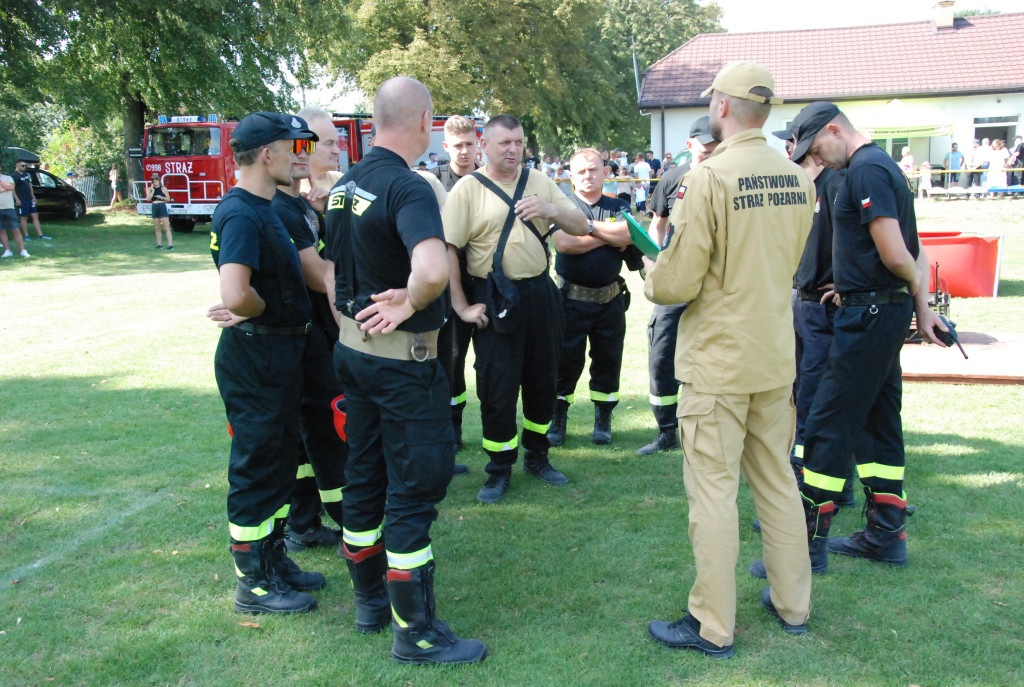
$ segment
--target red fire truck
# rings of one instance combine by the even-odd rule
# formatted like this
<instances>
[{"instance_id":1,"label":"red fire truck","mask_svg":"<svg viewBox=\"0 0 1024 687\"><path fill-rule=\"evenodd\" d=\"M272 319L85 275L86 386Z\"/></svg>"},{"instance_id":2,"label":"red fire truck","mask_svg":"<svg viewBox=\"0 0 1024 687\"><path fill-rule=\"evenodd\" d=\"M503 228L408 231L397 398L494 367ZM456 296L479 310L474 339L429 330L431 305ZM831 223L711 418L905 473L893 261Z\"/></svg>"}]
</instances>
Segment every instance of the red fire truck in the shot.
<instances>
[{"instance_id":1,"label":"red fire truck","mask_svg":"<svg viewBox=\"0 0 1024 687\"><path fill-rule=\"evenodd\" d=\"M161 117L158 123L146 127L142 148L133 151L132 156L141 158L143 180L135 182L133 193L139 214L151 216L152 204L142 202L149 192L152 173L158 173L170 196L167 206L172 229L177 232L192 232L196 224L209 222L221 198L238 182L238 169L228 142L238 121L220 121L216 115L207 116L185 116ZM331 117L339 134L340 167L343 172L361 159L372 143L372 122L370 114L335 114ZM435 116L429 152L443 153L444 128L447 116ZM477 121L478 136L483 122Z\"/></svg>"}]
</instances>

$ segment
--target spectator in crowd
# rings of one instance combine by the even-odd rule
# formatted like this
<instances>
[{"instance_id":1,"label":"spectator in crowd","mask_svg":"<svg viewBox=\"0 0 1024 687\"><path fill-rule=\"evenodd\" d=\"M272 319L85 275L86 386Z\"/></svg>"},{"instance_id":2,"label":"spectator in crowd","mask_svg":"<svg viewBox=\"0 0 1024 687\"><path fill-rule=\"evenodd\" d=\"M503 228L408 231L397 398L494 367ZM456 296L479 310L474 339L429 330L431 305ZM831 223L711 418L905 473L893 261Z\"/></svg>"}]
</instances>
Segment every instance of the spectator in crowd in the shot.
<instances>
[{"instance_id":1,"label":"spectator in crowd","mask_svg":"<svg viewBox=\"0 0 1024 687\"><path fill-rule=\"evenodd\" d=\"M428 155L428 161L426 164L426 170L429 171L438 168L437 153L431 151Z\"/></svg>"},{"instance_id":2,"label":"spectator in crowd","mask_svg":"<svg viewBox=\"0 0 1024 687\"><path fill-rule=\"evenodd\" d=\"M22 257L31 257L25 249L22 234L19 229L19 222L15 208L15 200L14 196L15 184L14 179L10 176L0 173L0 242L3 246L3 258L13 257L13 253L8 242L7 234L9 230L15 238L19 248L19 252Z\"/></svg>"},{"instance_id":3,"label":"spectator in crowd","mask_svg":"<svg viewBox=\"0 0 1024 687\"><path fill-rule=\"evenodd\" d=\"M604 176L605 180L602 187L602 194L611 197L616 197L618 191L619 185L615 178L611 165L608 163L604 163Z\"/></svg>"},{"instance_id":4,"label":"spectator in crowd","mask_svg":"<svg viewBox=\"0 0 1024 687\"><path fill-rule=\"evenodd\" d=\"M899 164L900 167L909 178L913 174L915 166L915 161L908 146L903 146L901 153L901 158Z\"/></svg>"},{"instance_id":5,"label":"spectator in crowd","mask_svg":"<svg viewBox=\"0 0 1024 687\"><path fill-rule=\"evenodd\" d=\"M1010 153L1005 146L1005 142L1001 139L996 139L992 144L992 151L989 158L990 168L987 177L986 188L1006 188L1008 179L1006 170L1010 157Z\"/></svg>"},{"instance_id":6,"label":"spectator in crowd","mask_svg":"<svg viewBox=\"0 0 1024 687\"><path fill-rule=\"evenodd\" d=\"M168 251L173 251L173 243L172 234L169 222L169 215L166 204L171 199L167 190L162 184L160 173L154 172L152 176L150 190L143 202L152 204L152 216L154 223L156 242L156 249L162 249L161 226L163 227L166 238Z\"/></svg>"},{"instance_id":7,"label":"spectator in crowd","mask_svg":"<svg viewBox=\"0 0 1024 687\"><path fill-rule=\"evenodd\" d=\"M574 193L570 176L564 165L558 165L555 172L553 179L561 190L569 197Z\"/></svg>"},{"instance_id":8,"label":"spectator in crowd","mask_svg":"<svg viewBox=\"0 0 1024 687\"><path fill-rule=\"evenodd\" d=\"M958 144L954 142L951 147L951 150L944 157L944 165L950 172L947 176L947 187L959 183L960 177L958 171L964 168L964 155L958 149Z\"/></svg>"},{"instance_id":9,"label":"spectator in crowd","mask_svg":"<svg viewBox=\"0 0 1024 687\"><path fill-rule=\"evenodd\" d=\"M113 163L108 174L108 178L110 183L112 196L109 208L110 206L112 208L116 202L121 202L123 199L118 188L119 180L119 167L118 163Z\"/></svg>"},{"instance_id":10,"label":"spectator in crowd","mask_svg":"<svg viewBox=\"0 0 1024 687\"><path fill-rule=\"evenodd\" d=\"M1010 151L1010 156L1008 163L1008 167L1019 169L1024 165L1024 139L1020 136L1016 136L1013 147ZM1017 171L1011 171L1008 180L1010 185L1016 185L1020 184L1023 175Z\"/></svg>"},{"instance_id":11,"label":"spectator in crowd","mask_svg":"<svg viewBox=\"0 0 1024 687\"><path fill-rule=\"evenodd\" d=\"M33 186L31 173L27 171L27 161L17 161L12 175L15 185L15 202L19 209L20 223L21 232L25 241L31 241L28 229L28 220L31 219L38 238L44 240L51 240L51 236L42 234Z\"/></svg>"},{"instance_id":12,"label":"spectator in crowd","mask_svg":"<svg viewBox=\"0 0 1024 687\"><path fill-rule=\"evenodd\" d=\"M524 166L530 169L540 169L541 161L533 152L531 148L526 148L524 153L523 162L523 166Z\"/></svg>"},{"instance_id":13,"label":"spectator in crowd","mask_svg":"<svg viewBox=\"0 0 1024 687\"><path fill-rule=\"evenodd\" d=\"M988 161L984 151L981 148L981 141L974 139L972 143L972 149L969 154L966 161L967 176L967 187L980 186L982 180L983 168L987 169Z\"/></svg>"}]
</instances>

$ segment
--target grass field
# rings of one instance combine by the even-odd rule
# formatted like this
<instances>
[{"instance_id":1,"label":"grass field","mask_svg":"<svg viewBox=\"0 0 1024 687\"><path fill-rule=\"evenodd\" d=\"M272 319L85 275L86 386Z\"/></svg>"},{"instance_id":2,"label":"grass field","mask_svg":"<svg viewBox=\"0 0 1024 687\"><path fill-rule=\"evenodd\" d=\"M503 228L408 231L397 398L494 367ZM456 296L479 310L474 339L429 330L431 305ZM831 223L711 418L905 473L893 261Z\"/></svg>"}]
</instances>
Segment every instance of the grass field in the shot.
<instances>
[{"instance_id":1,"label":"grass field","mask_svg":"<svg viewBox=\"0 0 1024 687\"><path fill-rule=\"evenodd\" d=\"M737 574L739 601L735 660L723 662L659 647L645 635L648 620L678 618L693 579L680 452L641 459L634 452L655 433L647 404L646 324L650 309L634 276L621 402L615 416L613 445L599 448L590 444L591 404L577 402L570 414L570 439L551 458L573 481L568 488L550 489L516 471L508 497L495 508L476 503L484 461L472 388L467 423L469 476L454 479L434 529L439 613L458 633L487 641L492 655L480 666L445 668L402 667L389 661L390 631L366 638L352 630L354 612L345 565L331 552L302 552L296 560L329 576L315 613L299 617L245 617L232 612L233 576L225 517L227 433L211 364L219 331L203 317L218 291L205 233L176 236L176 252L154 251L151 223L132 215L94 211L78 223L47 224L53 243L30 242L31 259L0 260L0 348L3 352L0 430L0 685L588 685L628 686L665 685L1018 685L1024 683L1024 528L1018 516L1024 488L1023 388L908 384L903 400L908 453L907 492L918 511L908 525L910 566L897 570L834 556L829 575L815 578L810 632L802 637L786 636L756 600L763 583L745 575L747 562L760 556L760 537L743 524ZM952 313L963 330L1024 333L1024 203L1005 201L918 204L921 227L998 231L1006 236L1000 299L953 300ZM850 510L836 517L833 534L859 529L862 516ZM740 497L741 523L754 519L747 490Z\"/></svg>"}]
</instances>

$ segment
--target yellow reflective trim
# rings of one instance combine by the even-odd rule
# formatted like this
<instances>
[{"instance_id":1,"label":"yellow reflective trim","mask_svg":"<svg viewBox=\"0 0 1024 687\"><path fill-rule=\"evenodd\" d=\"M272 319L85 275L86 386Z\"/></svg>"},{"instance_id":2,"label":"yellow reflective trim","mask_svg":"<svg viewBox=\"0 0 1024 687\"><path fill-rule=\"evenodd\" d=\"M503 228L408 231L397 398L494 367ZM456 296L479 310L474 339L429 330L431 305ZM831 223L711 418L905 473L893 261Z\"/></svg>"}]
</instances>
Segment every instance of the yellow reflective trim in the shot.
<instances>
[{"instance_id":1,"label":"yellow reflective trim","mask_svg":"<svg viewBox=\"0 0 1024 687\"><path fill-rule=\"evenodd\" d=\"M557 398L561 400L565 400L570 405L574 403L575 397L575 393L564 396L558 396Z\"/></svg>"},{"instance_id":2,"label":"yellow reflective trim","mask_svg":"<svg viewBox=\"0 0 1024 687\"><path fill-rule=\"evenodd\" d=\"M838 492L842 492L845 483L845 479L832 477L813 472L805 467L804 472L804 481L807 485L827 491Z\"/></svg>"},{"instance_id":3,"label":"yellow reflective trim","mask_svg":"<svg viewBox=\"0 0 1024 687\"><path fill-rule=\"evenodd\" d=\"M284 519L288 517L290 510L290 504L286 503L273 515L274 519Z\"/></svg>"},{"instance_id":4,"label":"yellow reflective trim","mask_svg":"<svg viewBox=\"0 0 1024 687\"><path fill-rule=\"evenodd\" d=\"M237 577L242 578L246 577L245 576L244 574L236 565L234 566Z\"/></svg>"},{"instance_id":5,"label":"yellow reflective trim","mask_svg":"<svg viewBox=\"0 0 1024 687\"><path fill-rule=\"evenodd\" d=\"M257 541L270 535L273 530L275 516L268 520L256 526L241 526L229 522L229 535L235 542L250 542Z\"/></svg>"},{"instance_id":6,"label":"yellow reflective trim","mask_svg":"<svg viewBox=\"0 0 1024 687\"><path fill-rule=\"evenodd\" d=\"M381 537L383 523L373 530L358 532L351 531L343 527L343 541L351 545L364 547L374 545Z\"/></svg>"},{"instance_id":7,"label":"yellow reflective trim","mask_svg":"<svg viewBox=\"0 0 1024 687\"><path fill-rule=\"evenodd\" d=\"M342 502L343 498L342 491L344 490L341 488L330 490L320 490L319 492L322 503L335 503Z\"/></svg>"},{"instance_id":8,"label":"yellow reflective trim","mask_svg":"<svg viewBox=\"0 0 1024 687\"><path fill-rule=\"evenodd\" d=\"M451 398L451 406L456 406L467 402L467 393L465 390L463 393L457 396Z\"/></svg>"},{"instance_id":9,"label":"yellow reflective trim","mask_svg":"<svg viewBox=\"0 0 1024 687\"><path fill-rule=\"evenodd\" d=\"M678 394L673 395L668 395L659 397L652 395L649 396L649 401L652 406L665 406L677 404L678 400Z\"/></svg>"},{"instance_id":10,"label":"yellow reflective trim","mask_svg":"<svg viewBox=\"0 0 1024 687\"><path fill-rule=\"evenodd\" d=\"M259 587L254 587L249 590L253 593L258 596L262 596L268 594L268 592Z\"/></svg>"},{"instance_id":11,"label":"yellow reflective trim","mask_svg":"<svg viewBox=\"0 0 1024 687\"><path fill-rule=\"evenodd\" d=\"M421 567L433 559L431 546L428 546L418 551L409 553L397 553L390 551L386 551L389 568L403 570L410 570Z\"/></svg>"},{"instance_id":12,"label":"yellow reflective trim","mask_svg":"<svg viewBox=\"0 0 1024 687\"><path fill-rule=\"evenodd\" d=\"M550 426L550 422L542 424L533 422L525 418L524 419L524 430L527 430L542 434L546 434Z\"/></svg>"},{"instance_id":13,"label":"yellow reflective trim","mask_svg":"<svg viewBox=\"0 0 1024 687\"><path fill-rule=\"evenodd\" d=\"M515 450L518 446L518 437L514 436L512 439L505 442L498 442L489 440L485 438L482 439L482 445L484 449L496 452L499 452L507 450Z\"/></svg>"},{"instance_id":14,"label":"yellow reflective trim","mask_svg":"<svg viewBox=\"0 0 1024 687\"><path fill-rule=\"evenodd\" d=\"M392 616L395 622L399 627L404 628L408 628L408 623L406 622L400 617L392 604L391 609L392 607Z\"/></svg>"},{"instance_id":15,"label":"yellow reflective trim","mask_svg":"<svg viewBox=\"0 0 1024 687\"><path fill-rule=\"evenodd\" d=\"M311 478L315 476L312 465L309 463L305 463L298 466L296 475L296 479Z\"/></svg>"},{"instance_id":16,"label":"yellow reflective trim","mask_svg":"<svg viewBox=\"0 0 1024 687\"><path fill-rule=\"evenodd\" d=\"M599 392L592 390L590 392L590 401L599 401L603 402L618 401L617 392L607 393Z\"/></svg>"},{"instance_id":17,"label":"yellow reflective trim","mask_svg":"<svg viewBox=\"0 0 1024 687\"><path fill-rule=\"evenodd\" d=\"M794 447L794 456L797 458L802 460L804 457L804 446L800 444L796 444Z\"/></svg>"},{"instance_id":18,"label":"yellow reflective trim","mask_svg":"<svg viewBox=\"0 0 1024 687\"><path fill-rule=\"evenodd\" d=\"M425 650L433 647L434 645L429 642L425 640L420 640L416 642L418 647Z\"/></svg>"},{"instance_id":19,"label":"yellow reflective trim","mask_svg":"<svg viewBox=\"0 0 1024 687\"><path fill-rule=\"evenodd\" d=\"M898 466L891 466L873 463L858 464L858 474L861 479L874 477L896 481L903 481L906 467Z\"/></svg>"}]
</instances>

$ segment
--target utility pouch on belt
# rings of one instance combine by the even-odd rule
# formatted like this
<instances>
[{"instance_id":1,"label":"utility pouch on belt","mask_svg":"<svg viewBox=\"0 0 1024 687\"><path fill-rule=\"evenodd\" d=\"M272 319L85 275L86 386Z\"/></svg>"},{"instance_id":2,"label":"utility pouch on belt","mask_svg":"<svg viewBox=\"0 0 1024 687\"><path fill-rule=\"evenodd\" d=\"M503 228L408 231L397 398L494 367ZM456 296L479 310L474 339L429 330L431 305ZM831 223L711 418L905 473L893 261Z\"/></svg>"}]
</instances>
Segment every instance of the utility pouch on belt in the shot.
<instances>
[{"instance_id":1,"label":"utility pouch on belt","mask_svg":"<svg viewBox=\"0 0 1024 687\"><path fill-rule=\"evenodd\" d=\"M523 168L512 198L510 198L488 178L477 171L472 174L478 181L508 204L509 209L492 262L492 268L485 281L479 301L485 304L486 313L492 327L500 334L506 334L516 330L521 325L522 317L518 291L515 286L504 274L502 264L503 254L514 223L516 219L515 205L522 197L530 169ZM530 224L526 223L531 230L536 231Z\"/></svg>"}]
</instances>

